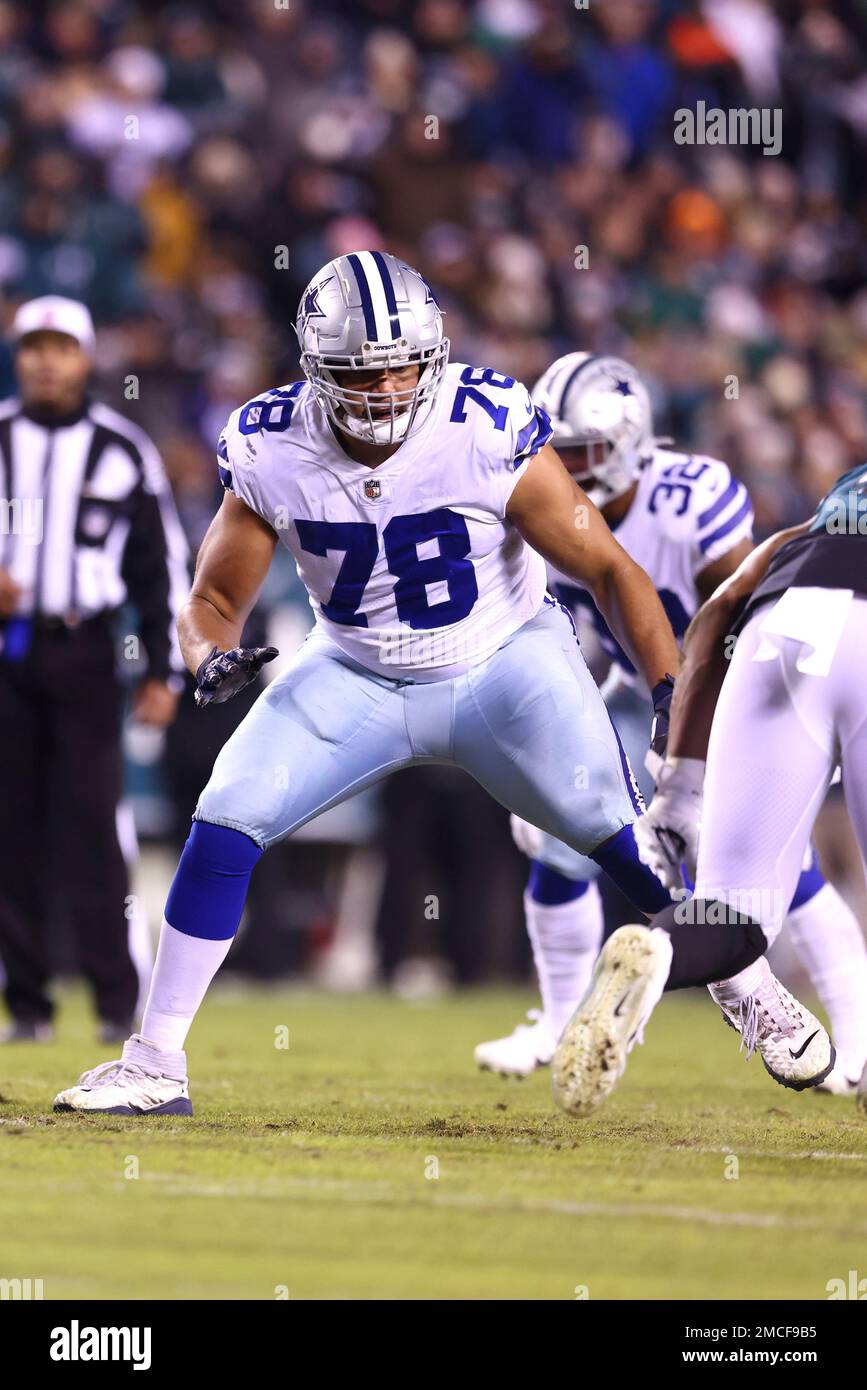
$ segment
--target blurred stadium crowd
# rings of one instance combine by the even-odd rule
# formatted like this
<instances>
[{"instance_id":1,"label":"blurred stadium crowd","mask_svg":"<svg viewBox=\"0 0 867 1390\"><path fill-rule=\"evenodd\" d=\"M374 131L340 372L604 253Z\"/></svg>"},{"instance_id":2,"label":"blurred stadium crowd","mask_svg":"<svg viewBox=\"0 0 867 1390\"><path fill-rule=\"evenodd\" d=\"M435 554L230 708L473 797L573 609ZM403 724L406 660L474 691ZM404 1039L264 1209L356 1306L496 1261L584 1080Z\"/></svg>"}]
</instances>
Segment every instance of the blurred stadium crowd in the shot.
<instances>
[{"instance_id":1,"label":"blurred stadium crowd","mask_svg":"<svg viewBox=\"0 0 867 1390\"><path fill-rule=\"evenodd\" d=\"M867 454L867 208L863 175L867 137L867 9L862 0L407 0L215 0L202 5L141 0L62 0L46 5L0 0L0 279L8 304L51 291L85 300L98 323L98 392L145 427L161 448L194 549L216 507L214 444L229 412L264 387L299 375L291 326L303 285L329 257L362 247L389 249L421 268L445 308L453 356L534 380L555 355L577 348L614 351L633 360L648 378L660 434L726 459L751 488L761 533L801 518L834 477ZM757 146L677 146L673 139L673 112L702 100L710 107L782 107L783 153L770 159ZM285 568L265 599L279 608L307 602ZM5 395L13 389L10 357L0 364Z\"/></svg>"},{"instance_id":2,"label":"blurred stadium crowd","mask_svg":"<svg viewBox=\"0 0 867 1390\"><path fill-rule=\"evenodd\" d=\"M163 449L195 537L209 513L212 445L229 410L269 382L291 378L298 369L289 327L307 278L333 254L362 246L387 247L420 266L443 300L454 355L534 379L554 354L577 347L613 349L633 358L651 378L661 429L729 460L749 482L766 530L799 515L832 474L865 453L867 353L863 171L867 130L867 10L856 0L588 0L587 9L559 0L261 0L204 5L62 0L48 6L0 3L0 280L10 300L56 290L87 301L100 324L100 368L120 404L127 374L140 377L139 413ZM784 111L782 156L768 159L755 147L675 146L672 112L701 98L710 106L780 106ZM740 378L737 407L722 394L729 373ZM584 244L590 265L576 270L576 247Z\"/></svg>"}]
</instances>

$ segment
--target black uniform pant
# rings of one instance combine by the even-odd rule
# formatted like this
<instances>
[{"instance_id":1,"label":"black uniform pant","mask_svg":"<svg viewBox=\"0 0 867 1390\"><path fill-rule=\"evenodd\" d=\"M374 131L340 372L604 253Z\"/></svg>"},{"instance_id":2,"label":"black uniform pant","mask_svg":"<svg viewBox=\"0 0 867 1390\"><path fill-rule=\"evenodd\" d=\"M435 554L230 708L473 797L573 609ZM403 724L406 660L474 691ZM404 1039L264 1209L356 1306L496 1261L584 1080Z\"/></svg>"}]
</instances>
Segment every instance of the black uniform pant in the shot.
<instances>
[{"instance_id":1,"label":"black uniform pant","mask_svg":"<svg viewBox=\"0 0 867 1390\"><path fill-rule=\"evenodd\" d=\"M94 990L98 1015L106 1022L126 1024L134 1014L139 984L128 946L127 871L117 836L116 813L122 782L120 735L122 692L115 673L113 640L107 624L95 619L76 628L35 632L27 655L15 662L0 657L0 953L6 973L5 1001L16 1021L50 1020L48 914L51 897L62 902L76 939L80 966Z\"/></svg>"}]
</instances>

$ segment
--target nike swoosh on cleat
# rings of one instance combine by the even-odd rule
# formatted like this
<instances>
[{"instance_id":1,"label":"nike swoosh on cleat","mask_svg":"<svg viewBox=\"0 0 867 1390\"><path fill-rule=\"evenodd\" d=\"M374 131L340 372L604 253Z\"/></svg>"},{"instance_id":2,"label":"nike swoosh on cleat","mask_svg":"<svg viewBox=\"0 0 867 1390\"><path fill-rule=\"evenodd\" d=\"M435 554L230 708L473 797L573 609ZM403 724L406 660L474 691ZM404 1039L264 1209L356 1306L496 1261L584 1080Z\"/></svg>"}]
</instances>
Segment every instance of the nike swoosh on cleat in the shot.
<instances>
[{"instance_id":1,"label":"nike swoosh on cleat","mask_svg":"<svg viewBox=\"0 0 867 1390\"><path fill-rule=\"evenodd\" d=\"M799 1050L795 1052L789 1049L791 1058L796 1061L801 1058L809 1045L818 1034L819 1030L817 1028L805 1042Z\"/></svg>"}]
</instances>

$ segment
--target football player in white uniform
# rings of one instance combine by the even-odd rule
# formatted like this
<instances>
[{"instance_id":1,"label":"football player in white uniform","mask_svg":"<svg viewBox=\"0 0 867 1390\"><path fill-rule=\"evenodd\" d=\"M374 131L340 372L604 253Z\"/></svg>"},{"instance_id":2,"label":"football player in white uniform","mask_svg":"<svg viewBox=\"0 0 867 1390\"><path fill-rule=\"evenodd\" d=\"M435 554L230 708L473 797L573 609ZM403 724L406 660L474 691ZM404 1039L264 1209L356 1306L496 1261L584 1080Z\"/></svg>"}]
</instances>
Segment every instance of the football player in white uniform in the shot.
<instances>
[{"instance_id":1,"label":"football player in white uniform","mask_svg":"<svg viewBox=\"0 0 867 1390\"><path fill-rule=\"evenodd\" d=\"M178 623L185 660L197 677L197 703L225 700L248 682L276 650L238 648L242 629L280 540L290 549L310 596L317 623L297 655L266 689L219 754L169 893L154 974L139 1034L126 1041L121 1059L97 1067L55 1098L56 1109L130 1114L191 1114L184 1044L190 1025L238 927L251 870L265 849L324 810L399 768L420 761L443 761L466 769L503 805L599 863L648 917L671 897L638 857L632 827L640 807L616 732L580 653L570 615L546 593L546 560L588 589L650 689L662 685L668 698L677 645L655 587L614 537L549 445L550 423L519 382L490 370L449 363L440 312L428 285L410 266L383 252L360 252L335 258L314 278L302 299L297 322L305 380L265 393L233 414L219 444L219 465L226 496L200 550L192 593Z\"/></svg>"},{"instance_id":2,"label":"football player in white uniform","mask_svg":"<svg viewBox=\"0 0 867 1390\"><path fill-rule=\"evenodd\" d=\"M591 1113L612 1090L663 989L678 989L711 972L718 981L710 991L750 1051L757 1048L769 1073L800 1090L834 1061L825 1029L776 982L763 955L779 931L798 878L814 819L839 766L849 814L865 865L867 861L867 722L863 694L863 655L867 640L867 465L842 475L807 522L779 533L757 549L699 611L686 636L678 692L672 707L670 744L654 802L635 830L643 853L669 885L678 884L682 860L695 876L694 897L660 913L649 928L628 925L612 933L595 966L592 985L559 1040L552 1063L555 1097L579 1116ZM867 1104L867 1068L858 1099Z\"/></svg>"},{"instance_id":3,"label":"football player in white uniform","mask_svg":"<svg viewBox=\"0 0 867 1390\"><path fill-rule=\"evenodd\" d=\"M676 452L654 439L650 400L638 373L622 359L575 352L556 360L532 390L533 400L548 414L560 457L599 508L620 543L652 578L679 641L701 603L733 573L752 548L753 512L746 489L720 460ZM530 825L513 817L514 838L532 860L524 908L542 997L542 1009L508 1035L478 1045L475 1055L478 1066L506 1075L524 1076L550 1062L558 1037L587 988L605 931L597 865ZM822 1088L842 1092L854 1091L867 1056L867 951L858 921L835 889L825 881L810 848L786 921L790 936L828 1013L840 1061ZM602 692L647 802L653 795L653 781L647 769L652 710L647 688L605 623L590 594L559 574L549 575L553 592L579 617L588 614L612 663Z\"/></svg>"}]
</instances>

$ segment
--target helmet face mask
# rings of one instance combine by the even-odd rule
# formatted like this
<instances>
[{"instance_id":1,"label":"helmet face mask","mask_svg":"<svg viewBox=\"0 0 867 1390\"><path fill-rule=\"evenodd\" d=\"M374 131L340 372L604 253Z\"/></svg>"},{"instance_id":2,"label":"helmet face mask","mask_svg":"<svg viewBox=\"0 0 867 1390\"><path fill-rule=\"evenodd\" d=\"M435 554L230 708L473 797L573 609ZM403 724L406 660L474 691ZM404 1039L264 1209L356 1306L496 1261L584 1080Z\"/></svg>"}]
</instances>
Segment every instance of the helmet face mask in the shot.
<instances>
[{"instance_id":1,"label":"helmet face mask","mask_svg":"<svg viewBox=\"0 0 867 1390\"><path fill-rule=\"evenodd\" d=\"M535 402L549 413L554 429L552 444L566 455L564 463L594 504L601 507L623 495L632 487L655 446L649 397L646 388L634 368L620 358L573 352L557 360L544 374L531 393Z\"/></svg>"},{"instance_id":2,"label":"helmet face mask","mask_svg":"<svg viewBox=\"0 0 867 1390\"><path fill-rule=\"evenodd\" d=\"M585 490L593 485L596 470L601 469L611 455L611 447L606 440L598 438L558 444L558 452L568 471Z\"/></svg>"},{"instance_id":3,"label":"helmet face mask","mask_svg":"<svg viewBox=\"0 0 867 1390\"><path fill-rule=\"evenodd\" d=\"M382 378L383 372L328 371L332 383L323 382L323 393L327 393L334 406L335 416L344 432L368 439L371 434L387 443L404 436L411 426L419 403L416 389L421 372L416 364L391 369L391 376L397 383L396 388L390 392L376 389ZM361 384L371 377L373 390ZM355 376L361 379L357 385L354 380Z\"/></svg>"},{"instance_id":4,"label":"helmet face mask","mask_svg":"<svg viewBox=\"0 0 867 1390\"><path fill-rule=\"evenodd\" d=\"M305 372L314 384L317 400L335 427L355 438L386 445L401 441L411 434L415 425L424 421L438 389L447 360L449 341L443 340L436 355L430 354L426 360L407 360L406 355L390 353L377 360L373 369L369 356L364 366L329 365L321 359L310 372L302 361ZM405 387L400 382L394 391L371 390L353 384L352 376L367 377L374 371L379 378L388 369L403 374L408 366L417 366L416 379Z\"/></svg>"},{"instance_id":5,"label":"helmet face mask","mask_svg":"<svg viewBox=\"0 0 867 1390\"><path fill-rule=\"evenodd\" d=\"M295 329L301 346L301 367L313 387L317 401L335 428L353 438L380 445L398 444L417 430L427 418L440 389L448 359L449 343L442 333L442 316L429 288L417 271L385 252L362 252L336 258L319 272L302 297ZM394 391L368 390L352 384L351 374L356 372L364 379L373 374L373 385L389 368L394 373L413 365L419 367L415 383Z\"/></svg>"}]
</instances>

